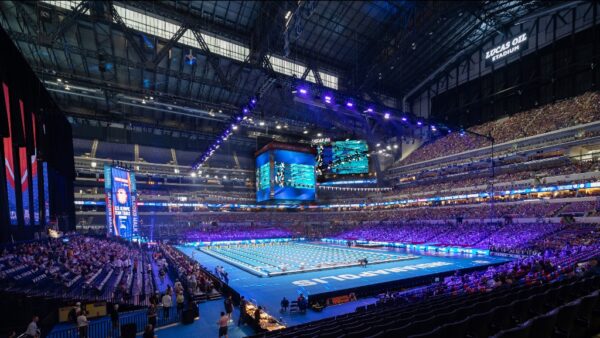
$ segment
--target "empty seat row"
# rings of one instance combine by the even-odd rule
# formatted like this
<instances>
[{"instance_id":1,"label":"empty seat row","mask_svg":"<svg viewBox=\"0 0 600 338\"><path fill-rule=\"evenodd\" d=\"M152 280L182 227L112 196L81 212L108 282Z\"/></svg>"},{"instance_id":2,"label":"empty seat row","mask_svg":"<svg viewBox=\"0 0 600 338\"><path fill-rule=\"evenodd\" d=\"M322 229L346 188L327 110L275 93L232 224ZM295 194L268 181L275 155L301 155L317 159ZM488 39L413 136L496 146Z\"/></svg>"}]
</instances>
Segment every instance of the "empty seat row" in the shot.
<instances>
[{"instance_id":1,"label":"empty seat row","mask_svg":"<svg viewBox=\"0 0 600 338\"><path fill-rule=\"evenodd\" d=\"M539 331L533 321L555 310L558 323L553 328L557 335L572 330L561 323L568 322L567 309L572 309L573 304L577 304L574 317L587 324L579 331L586 333L593 327L591 320L591 307L600 306L598 299L600 284L600 276L594 276L583 279L566 279L555 283L532 286L519 286L506 288L487 293L468 295L457 297L443 297L421 304L405 305L377 309L367 312L359 312L294 327L278 332L262 335L272 337L383 337L389 336L404 337L486 337L496 334L509 336L523 326L527 330ZM578 307L583 302L586 306Z\"/></svg>"}]
</instances>

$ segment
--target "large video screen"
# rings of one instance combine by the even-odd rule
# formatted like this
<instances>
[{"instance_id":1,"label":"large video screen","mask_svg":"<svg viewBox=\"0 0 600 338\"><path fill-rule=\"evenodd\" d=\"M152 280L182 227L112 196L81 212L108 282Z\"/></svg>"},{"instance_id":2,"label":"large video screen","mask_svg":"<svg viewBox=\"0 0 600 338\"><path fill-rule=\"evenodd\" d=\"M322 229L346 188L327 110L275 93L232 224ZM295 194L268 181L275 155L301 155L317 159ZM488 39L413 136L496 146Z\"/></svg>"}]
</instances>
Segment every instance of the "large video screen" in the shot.
<instances>
[{"instance_id":1,"label":"large video screen","mask_svg":"<svg viewBox=\"0 0 600 338\"><path fill-rule=\"evenodd\" d=\"M369 167L368 146L365 140L348 140L346 141L337 141L332 143L332 157L331 172L337 174L359 174L368 173Z\"/></svg>"},{"instance_id":2,"label":"large video screen","mask_svg":"<svg viewBox=\"0 0 600 338\"><path fill-rule=\"evenodd\" d=\"M347 175L358 174L365 174L369 172L369 166L368 145L366 141L362 140L328 141L314 144L317 152L317 158L316 163L318 175L335 174Z\"/></svg>"},{"instance_id":3,"label":"large video screen","mask_svg":"<svg viewBox=\"0 0 600 338\"><path fill-rule=\"evenodd\" d=\"M130 239L137 237L138 233L138 222L137 207L135 201L136 188L134 174L128 170L110 166L105 166L104 170L105 176L106 212L107 220L107 233L111 236L115 236Z\"/></svg>"},{"instance_id":4,"label":"large video screen","mask_svg":"<svg viewBox=\"0 0 600 338\"><path fill-rule=\"evenodd\" d=\"M256 157L256 197L258 202L263 201L269 199L270 187L270 164L269 153L265 152Z\"/></svg>"},{"instance_id":5,"label":"large video screen","mask_svg":"<svg viewBox=\"0 0 600 338\"><path fill-rule=\"evenodd\" d=\"M315 157L313 154L290 150L275 149L261 154L256 158L256 190L257 202L262 202L267 200L280 201L313 201L315 198L316 182L315 165Z\"/></svg>"},{"instance_id":6,"label":"large video screen","mask_svg":"<svg viewBox=\"0 0 600 338\"><path fill-rule=\"evenodd\" d=\"M315 188L316 184L315 171L315 160L314 155L300 152L285 150L274 150L274 198L281 200L298 200L309 201L315 199Z\"/></svg>"}]
</instances>

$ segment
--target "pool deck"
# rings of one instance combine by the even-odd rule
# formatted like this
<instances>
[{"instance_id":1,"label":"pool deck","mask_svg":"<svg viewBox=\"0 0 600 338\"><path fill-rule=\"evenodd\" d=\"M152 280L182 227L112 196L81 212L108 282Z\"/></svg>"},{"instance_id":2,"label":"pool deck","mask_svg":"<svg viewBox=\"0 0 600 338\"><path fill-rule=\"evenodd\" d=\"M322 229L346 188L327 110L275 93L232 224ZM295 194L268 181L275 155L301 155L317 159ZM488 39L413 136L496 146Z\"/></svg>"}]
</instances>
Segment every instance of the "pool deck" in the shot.
<instances>
[{"instance_id":1,"label":"pool deck","mask_svg":"<svg viewBox=\"0 0 600 338\"><path fill-rule=\"evenodd\" d=\"M217 266L223 266L229 275L229 286L236 290L239 294L262 306L270 314L281 318L284 323L289 326L296 325L354 311L359 304L355 302L325 308L322 312L307 311L306 314L292 313L279 314L280 302L284 296L290 300L294 300L301 294L308 296L401 280L405 279L450 272L463 269L482 268L511 260L510 258L487 256L465 256L441 254L419 256L415 259L378 264L365 267L351 267L308 272L264 278L259 277L224 261L199 251L193 247L179 246L177 248L190 257L194 252L193 258L212 271ZM392 254L398 251L387 251ZM410 253L416 255L419 253Z\"/></svg>"}]
</instances>

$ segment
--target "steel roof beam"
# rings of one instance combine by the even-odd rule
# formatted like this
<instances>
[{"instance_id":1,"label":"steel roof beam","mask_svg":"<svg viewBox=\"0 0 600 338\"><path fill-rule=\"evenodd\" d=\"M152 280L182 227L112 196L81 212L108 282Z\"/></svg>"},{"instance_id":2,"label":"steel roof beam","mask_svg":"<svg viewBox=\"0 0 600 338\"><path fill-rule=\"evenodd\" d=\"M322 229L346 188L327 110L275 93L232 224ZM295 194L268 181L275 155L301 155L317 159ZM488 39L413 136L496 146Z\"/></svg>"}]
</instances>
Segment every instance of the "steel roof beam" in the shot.
<instances>
[{"instance_id":1,"label":"steel roof beam","mask_svg":"<svg viewBox=\"0 0 600 338\"><path fill-rule=\"evenodd\" d=\"M221 84L221 82L208 79L203 77L195 76L159 66L154 69L159 74L170 76L196 82L201 84L226 89L228 89ZM66 43L56 42L50 47L61 50L66 49L70 53L80 54L83 57L97 57L97 51L95 50L87 49ZM113 55L108 55L106 60L125 67L139 69L145 69L146 64L141 62L137 62L127 58L118 57ZM22 42L26 42L30 44L37 44L37 36L10 30L8 32L12 39ZM251 94L251 91L244 91L248 94Z\"/></svg>"},{"instance_id":2,"label":"steel roof beam","mask_svg":"<svg viewBox=\"0 0 600 338\"><path fill-rule=\"evenodd\" d=\"M168 41L154 57L151 62L154 66L155 69L171 49L183 35L188 29L187 24L182 24L179 28L174 34Z\"/></svg>"},{"instance_id":3,"label":"steel roof beam","mask_svg":"<svg viewBox=\"0 0 600 338\"><path fill-rule=\"evenodd\" d=\"M57 39L61 38L68 29L72 26L77 23L77 19L87 10L91 9L91 1L80 1L75 8L71 11L69 13L65 19L63 19L55 31L47 37L42 36L46 44L50 45L57 41Z\"/></svg>"},{"instance_id":4,"label":"steel roof beam","mask_svg":"<svg viewBox=\"0 0 600 338\"><path fill-rule=\"evenodd\" d=\"M200 32L195 29L191 29L192 32L201 49L207 57L207 60L212 67L216 74L219 80L224 87L228 89L233 89L231 84L223 72L219 62L219 58L215 54L210 51L210 49L202 36Z\"/></svg>"},{"instance_id":5,"label":"steel roof beam","mask_svg":"<svg viewBox=\"0 0 600 338\"><path fill-rule=\"evenodd\" d=\"M198 29L208 32L218 36L222 36L247 46L253 49L253 32L242 31L223 25L212 22L204 17L197 15L191 15L182 8L180 9L158 2L153 2L150 7L145 1L115 1L122 4L180 23L182 22L182 18L189 17L188 19L198 23ZM299 61L306 63L309 61L318 62L322 68L331 68L332 71L340 69L340 65L333 63L327 59L302 50L292 49L293 54L300 57ZM260 2L260 7L276 5L281 7L284 4L293 10L297 5L296 1L283 1L264 1ZM273 22L265 19L265 14L269 12L262 9L259 15L259 20L264 20L268 27L275 29ZM269 44L269 49L280 45L279 39ZM273 53L279 55L283 55L283 51L280 53ZM268 16L268 18L276 18L273 16ZM275 32L281 33L281 27L280 30ZM258 36L265 36L263 33ZM282 37L279 34L277 38Z\"/></svg>"},{"instance_id":6,"label":"steel roof beam","mask_svg":"<svg viewBox=\"0 0 600 338\"><path fill-rule=\"evenodd\" d=\"M237 107L229 105L219 105L209 102L173 95L161 93L156 93L138 88L123 85L116 82L90 78L86 76L79 76L72 74L53 70L49 70L39 66L31 65L32 69L39 74L42 80L50 78L60 78L64 80L75 81L80 85L114 93L119 93L131 95L138 95L140 99L146 96L153 96L171 101L173 100L186 105L192 108L203 109L208 110L213 109L229 110L233 112ZM77 85L73 83L71 85Z\"/></svg>"},{"instance_id":7,"label":"steel roof beam","mask_svg":"<svg viewBox=\"0 0 600 338\"><path fill-rule=\"evenodd\" d=\"M148 68L152 68L153 64L146 64L147 59L140 44L138 39L136 39L132 32L132 29L127 26L119 14L114 6L111 1L110 6L110 12L113 19L121 29L125 36L127 41L131 44L140 59Z\"/></svg>"}]
</instances>

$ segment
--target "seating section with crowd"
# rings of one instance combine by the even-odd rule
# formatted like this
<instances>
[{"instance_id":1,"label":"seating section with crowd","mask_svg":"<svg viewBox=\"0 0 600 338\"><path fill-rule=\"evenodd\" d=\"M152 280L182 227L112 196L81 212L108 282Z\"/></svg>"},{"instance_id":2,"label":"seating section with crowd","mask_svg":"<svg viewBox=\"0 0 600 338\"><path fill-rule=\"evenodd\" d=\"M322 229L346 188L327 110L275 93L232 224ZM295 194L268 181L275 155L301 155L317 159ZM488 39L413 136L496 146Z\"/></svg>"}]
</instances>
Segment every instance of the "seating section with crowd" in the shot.
<instances>
[{"instance_id":1,"label":"seating section with crowd","mask_svg":"<svg viewBox=\"0 0 600 338\"><path fill-rule=\"evenodd\" d=\"M560 230L564 226L559 223L512 223L508 224L496 223L467 223L457 224L453 223L435 224L415 222L407 223L385 222L387 223L368 227L362 227L337 235L339 239L354 240L366 240L377 241L383 239L387 241L412 244L428 244L444 246L457 246L488 249L493 248L517 248L525 246L537 239Z\"/></svg>"},{"instance_id":2,"label":"seating section with crowd","mask_svg":"<svg viewBox=\"0 0 600 338\"><path fill-rule=\"evenodd\" d=\"M13 292L21 292L32 295L55 297L63 299L88 299L109 300L116 299L129 303L144 302L143 298L155 290L148 271L144 268L149 262L149 258L141 250L130 243L84 236L74 235L59 239L49 239L14 245L4 246L0 260L0 280L3 289Z\"/></svg>"},{"instance_id":3,"label":"seating section with crowd","mask_svg":"<svg viewBox=\"0 0 600 338\"><path fill-rule=\"evenodd\" d=\"M600 330L600 322L594 319L600 311L600 278L597 274L597 258L600 254L600 245L597 226L574 226L555 236L541 238L530 245L538 250L508 263L490 267L486 270L467 273L459 273L427 286L407 291L389 291L382 295L376 304L358 307L354 313L337 316L275 332L256 335L267 337L461 337L549 337L554 336L585 337Z\"/></svg>"},{"instance_id":4,"label":"seating section with crowd","mask_svg":"<svg viewBox=\"0 0 600 338\"><path fill-rule=\"evenodd\" d=\"M482 135L491 135L498 144L521 138L537 135L560 129L582 124L590 123L600 119L600 93L594 92L589 92L579 96L518 113L511 116L479 125L471 128L472 131ZM489 145L489 141L484 138L473 135L455 132L441 138L434 140L418 149L401 161L400 166L424 161L443 156L455 154Z\"/></svg>"}]
</instances>

